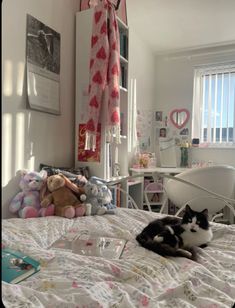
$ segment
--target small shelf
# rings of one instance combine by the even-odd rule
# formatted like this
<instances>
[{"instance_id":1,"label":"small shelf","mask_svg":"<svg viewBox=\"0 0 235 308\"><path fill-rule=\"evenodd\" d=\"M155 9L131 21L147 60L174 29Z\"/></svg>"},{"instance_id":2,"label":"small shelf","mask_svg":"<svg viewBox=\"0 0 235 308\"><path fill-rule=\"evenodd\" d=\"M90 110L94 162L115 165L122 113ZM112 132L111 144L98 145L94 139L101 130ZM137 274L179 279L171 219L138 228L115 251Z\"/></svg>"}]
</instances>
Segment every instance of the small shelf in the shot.
<instances>
[{"instance_id":1,"label":"small shelf","mask_svg":"<svg viewBox=\"0 0 235 308\"><path fill-rule=\"evenodd\" d=\"M120 139L127 139L127 136L125 135L120 135ZM112 137L115 138L116 136L116 134L113 134Z\"/></svg>"},{"instance_id":2,"label":"small shelf","mask_svg":"<svg viewBox=\"0 0 235 308\"><path fill-rule=\"evenodd\" d=\"M120 28L127 30L128 30L128 27L118 16L116 17Z\"/></svg>"},{"instance_id":3,"label":"small shelf","mask_svg":"<svg viewBox=\"0 0 235 308\"><path fill-rule=\"evenodd\" d=\"M142 182L140 179L139 181L135 180L137 181L128 181L127 184L129 186L137 185L138 184L142 184Z\"/></svg>"},{"instance_id":4,"label":"small shelf","mask_svg":"<svg viewBox=\"0 0 235 308\"><path fill-rule=\"evenodd\" d=\"M126 64L128 64L128 60L124 57L121 55L120 56L120 62Z\"/></svg>"},{"instance_id":5,"label":"small shelf","mask_svg":"<svg viewBox=\"0 0 235 308\"><path fill-rule=\"evenodd\" d=\"M164 203L162 202L149 202L150 205L158 205L156 206L161 205ZM145 202L143 202L143 205L147 205L147 203Z\"/></svg>"},{"instance_id":6,"label":"small shelf","mask_svg":"<svg viewBox=\"0 0 235 308\"><path fill-rule=\"evenodd\" d=\"M129 91L125 88L121 86L119 86L119 87L121 91L127 92Z\"/></svg>"}]
</instances>

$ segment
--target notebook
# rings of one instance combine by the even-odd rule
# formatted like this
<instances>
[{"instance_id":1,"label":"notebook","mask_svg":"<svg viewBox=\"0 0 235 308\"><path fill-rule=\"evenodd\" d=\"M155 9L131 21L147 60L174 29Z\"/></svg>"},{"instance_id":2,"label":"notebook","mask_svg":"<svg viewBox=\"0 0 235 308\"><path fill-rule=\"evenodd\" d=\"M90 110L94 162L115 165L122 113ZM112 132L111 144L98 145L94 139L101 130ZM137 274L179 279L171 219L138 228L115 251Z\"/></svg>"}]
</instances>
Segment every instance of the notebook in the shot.
<instances>
[{"instance_id":1,"label":"notebook","mask_svg":"<svg viewBox=\"0 0 235 308\"><path fill-rule=\"evenodd\" d=\"M18 251L13 250L8 248L4 248L3 250L2 248L2 281L3 281L14 284L18 283L23 280L27 278L40 270L40 263L34 259Z\"/></svg>"}]
</instances>

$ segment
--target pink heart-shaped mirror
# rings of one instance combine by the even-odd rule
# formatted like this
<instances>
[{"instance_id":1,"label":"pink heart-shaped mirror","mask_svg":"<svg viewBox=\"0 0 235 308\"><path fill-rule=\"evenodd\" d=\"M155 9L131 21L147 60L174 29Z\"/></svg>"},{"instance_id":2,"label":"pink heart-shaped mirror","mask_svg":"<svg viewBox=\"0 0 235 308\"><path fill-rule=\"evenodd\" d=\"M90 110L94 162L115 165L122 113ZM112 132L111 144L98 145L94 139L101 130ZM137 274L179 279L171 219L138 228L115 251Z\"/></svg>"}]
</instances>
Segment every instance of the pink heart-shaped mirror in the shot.
<instances>
[{"instance_id":1,"label":"pink heart-shaped mirror","mask_svg":"<svg viewBox=\"0 0 235 308\"><path fill-rule=\"evenodd\" d=\"M170 115L170 119L173 125L179 129L183 128L189 120L190 114L188 110L184 108L180 109L175 109L171 111Z\"/></svg>"}]
</instances>

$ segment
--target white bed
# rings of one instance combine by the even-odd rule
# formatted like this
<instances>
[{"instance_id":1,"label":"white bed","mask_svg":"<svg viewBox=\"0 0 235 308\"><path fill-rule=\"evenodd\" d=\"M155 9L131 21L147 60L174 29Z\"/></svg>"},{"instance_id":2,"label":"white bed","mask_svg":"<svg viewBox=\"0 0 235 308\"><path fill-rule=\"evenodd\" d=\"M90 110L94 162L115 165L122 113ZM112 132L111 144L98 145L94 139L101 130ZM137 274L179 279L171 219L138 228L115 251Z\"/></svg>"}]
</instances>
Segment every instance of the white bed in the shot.
<instances>
[{"instance_id":1,"label":"white bed","mask_svg":"<svg viewBox=\"0 0 235 308\"><path fill-rule=\"evenodd\" d=\"M134 307L180 307L215 308L232 307L235 295L235 225L225 225L212 223L214 238L210 245L204 249L200 249L199 262L195 262L185 258L164 258L139 246L135 239L135 237L149 221L161 216L160 214L138 210L121 208L117 210L117 215L89 216L70 220L58 217L53 217L29 219L7 219L2 221L2 243L8 247L22 251L35 258L41 262L41 271L16 285L2 282L2 299L5 307L61 307L93 308L110 307L121 307L125 308ZM109 260L97 257L87 257L74 254L68 251L48 248L64 234L67 238L84 230L91 230L99 235L122 238L129 240L120 260Z\"/></svg>"}]
</instances>

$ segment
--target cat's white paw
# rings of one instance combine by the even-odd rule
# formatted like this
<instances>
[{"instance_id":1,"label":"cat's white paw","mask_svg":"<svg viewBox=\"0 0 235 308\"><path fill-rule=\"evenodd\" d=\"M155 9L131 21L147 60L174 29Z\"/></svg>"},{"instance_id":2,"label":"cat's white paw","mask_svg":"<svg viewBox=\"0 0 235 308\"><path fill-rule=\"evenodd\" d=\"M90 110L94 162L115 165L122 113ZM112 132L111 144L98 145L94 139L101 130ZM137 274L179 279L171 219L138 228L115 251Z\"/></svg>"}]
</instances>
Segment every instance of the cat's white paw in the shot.
<instances>
[{"instance_id":1,"label":"cat's white paw","mask_svg":"<svg viewBox=\"0 0 235 308\"><path fill-rule=\"evenodd\" d=\"M182 249L178 249L176 250L181 252L186 256L184 257L191 258L192 257L192 253L186 250Z\"/></svg>"},{"instance_id":2,"label":"cat's white paw","mask_svg":"<svg viewBox=\"0 0 235 308\"><path fill-rule=\"evenodd\" d=\"M159 243L163 242L164 238L161 236L156 235L153 239L155 241Z\"/></svg>"}]
</instances>

